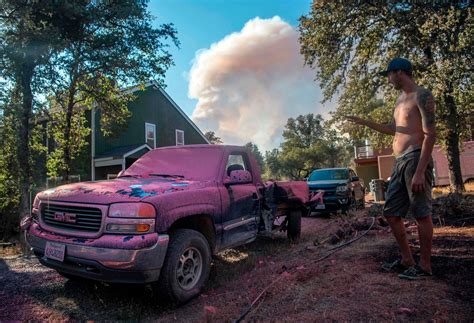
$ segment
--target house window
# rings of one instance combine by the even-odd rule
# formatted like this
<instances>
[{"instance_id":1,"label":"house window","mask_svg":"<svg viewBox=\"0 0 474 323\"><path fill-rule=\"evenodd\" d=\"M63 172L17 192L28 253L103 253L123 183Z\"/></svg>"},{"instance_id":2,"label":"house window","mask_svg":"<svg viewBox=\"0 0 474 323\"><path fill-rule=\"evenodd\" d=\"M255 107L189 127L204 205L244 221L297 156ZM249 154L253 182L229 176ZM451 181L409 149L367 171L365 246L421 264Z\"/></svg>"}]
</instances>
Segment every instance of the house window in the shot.
<instances>
[{"instance_id":1,"label":"house window","mask_svg":"<svg viewBox=\"0 0 474 323\"><path fill-rule=\"evenodd\" d=\"M184 145L184 131L177 129L176 130L176 143L177 147L179 145Z\"/></svg>"},{"instance_id":2,"label":"house window","mask_svg":"<svg viewBox=\"0 0 474 323\"><path fill-rule=\"evenodd\" d=\"M156 128L155 124L147 123L145 123L145 141L150 147L155 148L156 148Z\"/></svg>"}]
</instances>

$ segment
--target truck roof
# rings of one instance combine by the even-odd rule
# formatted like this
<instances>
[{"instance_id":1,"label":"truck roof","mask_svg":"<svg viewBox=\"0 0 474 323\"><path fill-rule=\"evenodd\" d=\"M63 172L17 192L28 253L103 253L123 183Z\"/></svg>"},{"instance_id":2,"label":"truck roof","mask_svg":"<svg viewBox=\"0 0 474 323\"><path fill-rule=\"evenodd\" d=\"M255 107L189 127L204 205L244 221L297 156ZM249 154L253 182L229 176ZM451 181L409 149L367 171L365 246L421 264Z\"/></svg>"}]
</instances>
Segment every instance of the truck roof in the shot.
<instances>
[{"instance_id":1,"label":"truck roof","mask_svg":"<svg viewBox=\"0 0 474 323\"><path fill-rule=\"evenodd\" d=\"M168 146L155 148L156 150L167 149L216 149L227 150L246 149L246 147L244 146L232 145L209 144L192 144L188 145L170 146Z\"/></svg>"},{"instance_id":2,"label":"truck roof","mask_svg":"<svg viewBox=\"0 0 474 323\"><path fill-rule=\"evenodd\" d=\"M256 162L251 152L244 146L220 145L204 144L192 145L170 146L153 149L142 156L129 167L120 177L127 176L137 176L144 177L162 175L172 175L194 180L212 180L221 179L224 173L223 168L227 161L222 162L223 156L236 153L239 154L246 153L250 166L253 172L253 177L255 182L260 181L260 171Z\"/></svg>"}]
</instances>

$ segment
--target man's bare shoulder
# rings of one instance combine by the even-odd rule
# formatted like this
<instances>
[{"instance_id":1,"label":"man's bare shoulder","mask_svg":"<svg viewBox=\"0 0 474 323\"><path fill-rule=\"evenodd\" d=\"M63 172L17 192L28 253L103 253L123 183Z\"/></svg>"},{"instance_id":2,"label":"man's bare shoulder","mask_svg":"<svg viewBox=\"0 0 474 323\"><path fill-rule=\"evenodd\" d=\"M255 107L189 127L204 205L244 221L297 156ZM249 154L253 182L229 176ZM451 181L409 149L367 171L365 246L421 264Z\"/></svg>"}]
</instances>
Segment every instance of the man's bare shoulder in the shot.
<instances>
[{"instance_id":1,"label":"man's bare shoulder","mask_svg":"<svg viewBox=\"0 0 474 323\"><path fill-rule=\"evenodd\" d=\"M429 90L422 87L419 87L416 92L416 102L422 116L422 122L425 127L430 127L434 126L435 116L435 104L434 99L432 94Z\"/></svg>"},{"instance_id":2,"label":"man's bare shoulder","mask_svg":"<svg viewBox=\"0 0 474 323\"><path fill-rule=\"evenodd\" d=\"M421 109L422 108L424 107L428 104L434 104L434 101L433 96L430 90L427 89L422 87L418 87L418 88L416 91L416 99L417 103Z\"/></svg>"}]
</instances>

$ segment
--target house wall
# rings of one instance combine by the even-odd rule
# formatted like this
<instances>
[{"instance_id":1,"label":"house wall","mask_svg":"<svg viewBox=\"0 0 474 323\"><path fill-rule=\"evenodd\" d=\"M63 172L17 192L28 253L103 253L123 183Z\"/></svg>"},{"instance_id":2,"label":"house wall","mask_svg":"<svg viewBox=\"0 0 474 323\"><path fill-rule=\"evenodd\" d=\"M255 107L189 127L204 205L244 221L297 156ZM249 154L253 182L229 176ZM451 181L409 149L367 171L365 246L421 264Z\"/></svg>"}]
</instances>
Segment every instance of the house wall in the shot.
<instances>
[{"instance_id":1,"label":"house wall","mask_svg":"<svg viewBox=\"0 0 474 323\"><path fill-rule=\"evenodd\" d=\"M114 166L96 167L96 180L103 180L107 179L107 175L110 174L116 175L117 174L121 171L122 167L121 165L112 165Z\"/></svg>"},{"instance_id":2,"label":"house wall","mask_svg":"<svg viewBox=\"0 0 474 323\"><path fill-rule=\"evenodd\" d=\"M375 164L371 164L359 165L355 167L355 170L359 178L363 179L364 183L364 186L368 192L369 188L369 184L372 179L374 179L378 178L378 167L376 163Z\"/></svg>"},{"instance_id":3,"label":"house wall","mask_svg":"<svg viewBox=\"0 0 474 323\"><path fill-rule=\"evenodd\" d=\"M440 146L436 145L433 150L432 157L433 157L434 165L435 185L441 186L450 184L449 179L449 170L447 158L445 152L443 152ZM469 180L474 179L474 141L463 142L463 149L460 154L461 170L464 183Z\"/></svg>"},{"instance_id":4,"label":"house wall","mask_svg":"<svg viewBox=\"0 0 474 323\"><path fill-rule=\"evenodd\" d=\"M137 99L129 104L129 109L132 114L127 127L115 137L104 137L100 131L100 123L96 121L96 151L95 155L99 155L108 151L113 147L126 146L145 143L145 123L156 124L156 147L176 145L175 130L178 129L184 131L185 144L203 144L207 143L203 137L195 130L186 118L181 115L167 98L162 94L160 90L149 86L145 90L135 92ZM96 112L97 116L96 120L99 120L99 112Z\"/></svg>"},{"instance_id":5,"label":"house wall","mask_svg":"<svg viewBox=\"0 0 474 323\"><path fill-rule=\"evenodd\" d=\"M378 156L378 166L379 164L378 171L378 178L387 181L390 176L391 176L395 162L395 157L392 155L387 155L383 156Z\"/></svg>"}]
</instances>

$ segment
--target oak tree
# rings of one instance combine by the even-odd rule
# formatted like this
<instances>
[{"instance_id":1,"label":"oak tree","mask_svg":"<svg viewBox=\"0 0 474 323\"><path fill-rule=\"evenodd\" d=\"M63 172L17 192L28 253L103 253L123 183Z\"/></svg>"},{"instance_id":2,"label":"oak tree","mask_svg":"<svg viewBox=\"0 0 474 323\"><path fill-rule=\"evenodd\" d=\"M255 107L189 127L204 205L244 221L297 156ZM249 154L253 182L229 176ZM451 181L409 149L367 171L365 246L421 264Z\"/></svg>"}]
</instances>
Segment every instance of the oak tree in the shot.
<instances>
[{"instance_id":1,"label":"oak tree","mask_svg":"<svg viewBox=\"0 0 474 323\"><path fill-rule=\"evenodd\" d=\"M300 18L300 35L301 51L307 64L315 69L317 79L323 88L325 101L340 93L337 109L333 116L335 122L342 122L344 115L368 116L379 122L390 122L397 95L384 77L378 75L393 57L404 57L412 61L415 71L415 77L418 84L432 91L436 101L437 130L439 141L446 149L450 173L451 186L457 191L464 190L461 172L459 153L462 141L468 139L470 134L470 116L473 110L472 66L474 42L472 8L469 1L424 1L420 2L392 1L343 2L323 0L314 0L310 13ZM340 129L360 138L367 134L355 125L341 124ZM382 106L373 103L378 99L384 100Z\"/></svg>"}]
</instances>

